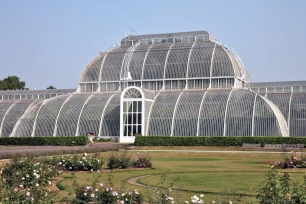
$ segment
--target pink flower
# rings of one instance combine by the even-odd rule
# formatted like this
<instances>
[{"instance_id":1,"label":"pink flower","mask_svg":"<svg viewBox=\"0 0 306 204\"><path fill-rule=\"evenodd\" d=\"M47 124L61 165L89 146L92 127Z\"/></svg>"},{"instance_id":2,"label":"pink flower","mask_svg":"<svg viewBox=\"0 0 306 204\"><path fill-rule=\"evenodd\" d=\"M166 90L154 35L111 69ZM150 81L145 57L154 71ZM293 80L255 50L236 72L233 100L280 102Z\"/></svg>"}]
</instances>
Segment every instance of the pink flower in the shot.
<instances>
[{"instance_id":1,"label":"pink flower","mask_svg":"<svg viewBox=\"0 0 306 204\"><path fill-rule=\"evenodd\" d=\"M30 196L30 192L28 192L25 194L29 197Z\"/></svg>"},{"instance_id":2,"label":"pink flower","mask_svg":"<svg viewBox=\"0 0 306 204\"><path fill-rule=\"evenodd\" d=\"M15 187L14 191L17 192L18 191L18 187Z\"/></svg>"}]
</instances>

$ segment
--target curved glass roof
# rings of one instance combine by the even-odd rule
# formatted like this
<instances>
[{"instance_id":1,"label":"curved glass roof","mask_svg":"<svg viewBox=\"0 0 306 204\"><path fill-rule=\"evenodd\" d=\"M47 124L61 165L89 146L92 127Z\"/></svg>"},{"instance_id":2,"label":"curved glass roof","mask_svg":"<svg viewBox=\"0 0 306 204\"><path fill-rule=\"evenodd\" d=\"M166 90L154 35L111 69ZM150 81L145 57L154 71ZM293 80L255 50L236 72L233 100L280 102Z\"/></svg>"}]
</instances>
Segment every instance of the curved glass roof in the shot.
<instances>
[{"instance_id":1,"label":"curved glass roof","mask_svg":"<svg viewBox=\"0 0 306 204\"><path fill-rule=\"evenodd\" d=\"M250 82L250 76L239 58L234 52L215 41L206 40L200 41L191 41L176 43L177 42L167 43L138 45L132 53L129 69L132 80L153 80L176 79L199 78L213 78L238 77L247 82ZM123 46L119 47L115 47L106 52L102 53L91 61L84 70L80 78L80 82L108 82L119 81L123 78L124 68L124 62L127 54L129 54L129 46ZM139 40L152 37L163 36L171 36L168 34L158 34L156 35L145 35L129 36L129 39ZM193 32L176 33L172 36L192 35L196 36L199 34L209 34L205 31Z\"/></svg>"}]
</instances>

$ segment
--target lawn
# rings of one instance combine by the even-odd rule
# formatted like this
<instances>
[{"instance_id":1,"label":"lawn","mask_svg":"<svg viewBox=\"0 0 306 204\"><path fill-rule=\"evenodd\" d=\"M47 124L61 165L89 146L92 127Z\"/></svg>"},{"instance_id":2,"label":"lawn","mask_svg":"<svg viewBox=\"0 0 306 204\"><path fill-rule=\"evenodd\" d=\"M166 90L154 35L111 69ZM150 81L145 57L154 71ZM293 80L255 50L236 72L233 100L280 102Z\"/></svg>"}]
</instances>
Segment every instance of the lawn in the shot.
<instances>
[{"instance_id":1,"label":"lawn","mask_svg":"<svg viewBox=\"0 0 306 204\"><path fill-rule=\"evenodd\" d=\"M212 203L222 191L228 191L230 195L239 194L244 194L242 203L256 202L255 195L260 183L265 179L265 174L270 170L268 162L282 159L282 153L256 153L251 151L245 152L173 152L155 151L166 149L176 149L171 147L153 147L154 151L148 151L152 158L153 169L133 169L109 171L104 170L100 172L63 172L60 176L64 179L59 182L59 186L63 189L58 192L60 198L67 197L71 199L73 195L74 181L82 185L91 185L95 179L100 183L111 185L116 189L124 188L128 191L136 189L143 193L154 195L157 189L151 187L157 187L161 186L165 188L164 192L169 188L173 189L171 193L174 198L182 204L186 200L190 201L190 197L196 194L198 196L203 193L205 196L204 201L207 203ZM305 170L297 169L286 169L279 172L289 172L291 179L297 181L302 180ZM140 176L146 176L137 180L137 182L150 187L149 188L138 186L128 183L128 180ZM146 147L139 148L132 151L128 151L128 154L135 155ZM194 147L189 150L207 150L206 148L200 147ZM228 150L228 148L214 148L211 150ZM104 152L102 157L107 158L110 153Z\"/></svg>"}]
</instances>

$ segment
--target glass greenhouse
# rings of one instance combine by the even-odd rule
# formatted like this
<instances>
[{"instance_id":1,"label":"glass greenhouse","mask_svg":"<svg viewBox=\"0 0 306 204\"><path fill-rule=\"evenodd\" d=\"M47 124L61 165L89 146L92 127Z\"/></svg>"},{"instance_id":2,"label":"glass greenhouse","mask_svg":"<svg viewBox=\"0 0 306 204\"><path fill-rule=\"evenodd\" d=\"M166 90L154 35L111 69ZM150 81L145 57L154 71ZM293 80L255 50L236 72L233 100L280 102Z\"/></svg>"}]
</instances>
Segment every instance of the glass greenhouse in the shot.
<instances>
[{"instance_id":1,"label":"glass greenhouse","mask_svg":"<svg viewBox=\"0 0 306 204\"><path fill-rule=\"evenodd\" d=\"M38 91L0 91L0 137L19 136L72 136L85 135L89 132L102 137L120 137L120 142L133 142L136 135L175 136L306 136L306 81L252 83L248 72L237 54L216 40L206 31L187 32L145 35L130 35L121 40L120 45L101 53L88 63L81 75L77 90L58 90L52 93L48 90Z\"/></svg>"}]
</instances>

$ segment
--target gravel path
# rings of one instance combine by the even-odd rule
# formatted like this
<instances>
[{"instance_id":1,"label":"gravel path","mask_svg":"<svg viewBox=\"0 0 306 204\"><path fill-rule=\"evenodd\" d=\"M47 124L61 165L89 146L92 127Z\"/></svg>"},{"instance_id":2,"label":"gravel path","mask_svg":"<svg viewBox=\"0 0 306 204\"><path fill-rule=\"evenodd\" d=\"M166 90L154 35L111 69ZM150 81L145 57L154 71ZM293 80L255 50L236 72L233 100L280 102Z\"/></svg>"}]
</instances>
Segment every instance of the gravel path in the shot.
<instances>
[{"instance_id":1,"label":"gravel path","mask_svg":"<svg viewBox=\"0 0 306 204\"><path fill-rule=\"evenodd\" d=\"M41 156L50 155L70 153L81 152L79 153L88 152L95 152L112 151L116 151L120 149L125 149L130 146L131 146L131 144L127 144L117 143L108 142L106 143L96 143L90 144L86 146L0 146L0 159L4 159L11 158L15 156L25 156L31 154L29 155Z\"/></svg>"}]
</instances>

